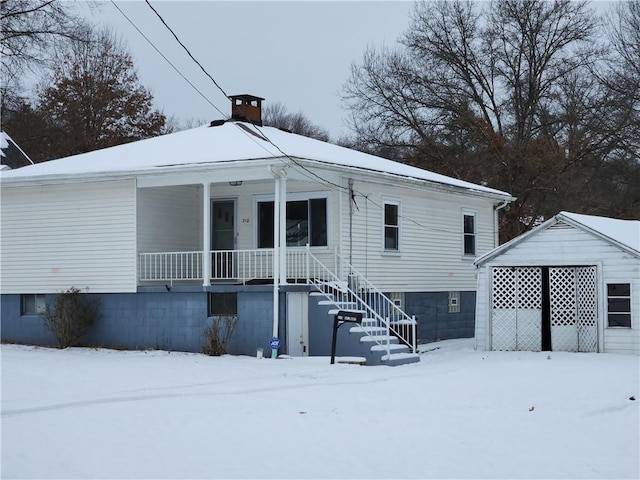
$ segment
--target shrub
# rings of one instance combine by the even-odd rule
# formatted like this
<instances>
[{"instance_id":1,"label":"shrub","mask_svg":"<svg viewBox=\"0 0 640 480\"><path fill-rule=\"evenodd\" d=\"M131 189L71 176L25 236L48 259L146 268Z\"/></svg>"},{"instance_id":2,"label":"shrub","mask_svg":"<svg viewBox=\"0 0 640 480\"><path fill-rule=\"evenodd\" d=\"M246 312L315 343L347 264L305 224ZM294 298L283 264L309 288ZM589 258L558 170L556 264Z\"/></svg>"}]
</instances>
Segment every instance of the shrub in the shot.
<instances>
[{"instance_id":1,"label":"shrub","mask_svg":"<svg viewBox=\"0 0 640 480\"><path fill-rule=\"evenodd\" d=\"M213 322L210 326L207 327L204 333L205 339L205 344L203 347L203 353L212 356L219 356L227 353L228 344L237 323L237 316L233 315L223 315L214 317Z\"/></svg>"},{"instance_id":2,"label":"shrub","mask_svg":"<svg viewBox=\"0 0 640 480\"><path fill-rule=\"evenodd\" d=\"M43 315L47 326L57 339L59 348L66 348L75 344L99 318L99 312L100 302L96 299L90 299L83 295L78 288L72 287L66 291L61 293L57 296L53 308L48 303Z\"/></svg>"}]
</instances>

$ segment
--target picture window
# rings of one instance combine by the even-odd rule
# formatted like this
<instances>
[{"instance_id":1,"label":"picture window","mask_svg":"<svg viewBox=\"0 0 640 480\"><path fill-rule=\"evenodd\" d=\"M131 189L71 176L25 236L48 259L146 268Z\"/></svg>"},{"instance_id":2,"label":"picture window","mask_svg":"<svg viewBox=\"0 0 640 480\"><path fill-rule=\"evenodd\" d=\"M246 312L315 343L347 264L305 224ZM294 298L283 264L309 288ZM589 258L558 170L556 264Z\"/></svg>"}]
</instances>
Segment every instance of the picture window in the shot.
<instances>
[{"instance_id":1,"label":"picture window","mask_svg":"<svg viewBox=\"0 0 640 480\"><path fill-rule=\"evenodd\" d=\"M303 246L327 246L327 199L323 197L303 200L288 201L286 207L286 241L288 247ZM258 248L273 248L274 242L274 201L260 201L257 206L258 222Z\"/></svg>"}]
</instances>

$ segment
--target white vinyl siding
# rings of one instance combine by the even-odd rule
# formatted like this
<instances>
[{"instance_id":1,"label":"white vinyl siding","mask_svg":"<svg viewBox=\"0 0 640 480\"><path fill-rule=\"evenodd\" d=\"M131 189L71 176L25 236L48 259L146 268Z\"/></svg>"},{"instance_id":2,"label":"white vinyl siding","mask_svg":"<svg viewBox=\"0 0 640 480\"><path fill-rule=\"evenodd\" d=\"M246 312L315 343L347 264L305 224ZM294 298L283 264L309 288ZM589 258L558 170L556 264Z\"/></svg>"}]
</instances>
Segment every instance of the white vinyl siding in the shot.
<instances>
[{"instance_id":1,"label":"white vinyl siding","mask_svg":"<svg viewBox=\"0 0 640 480\"><path fill-rule=\"evenodd\" d=\"M606 283L631 283L631 298L640 298L640 260L606 241L581 229L563 224L559 224L530 236L523 241L480 266L478 270L478 291L476 309L476 345L478 349L489 349L489 334L488 321L490 314L491 283L489 278L492 266L554 266L597 265L597 282L599 327L598 335L602 337L600 350L609 353L640 353L640 302L631 302L631 318L632 328L608 328L606 322L607 315L606 294Z\"/></svg>"},{"instance_id":2,"label":"white vinyl siding","mask_svg":"<svg viewBox=\"0 0 640 480\"><path fill-rule=\"evenodd\" d=\"M147 188L138 189L137 207L138 217L137 227L138 251L142 253L177 251L198 251L202 249L202 190L200 186L187 185L187 186Z\"/></svg>"},{"instance_id":3,"label":"white vinyl siding","mask_svg":"<svg viewBox=\"0 0 640 480\"><path fill-rule=\"evenodd\" d=\"M2 293L56 293L74 287L91 293L136 291L136 263L135 184L133 180L30 186L1 186L1 289Z\"/></svg>"},{"instance_id":4,"label":"white vinyl siding","mask_svg":"<svg viewBox=\"0 0 640 480\"><path fill-rule=\"evenodd\" d=\"M492 200L474 195L432 190L423 186L382 184L357 180L354 181L355 199L353 210L353 245L351 251L354 267L363 274L382 291L419 292L476 291L476 279L471 257L461 258L461 242L463 231L460 213L464 207L471 208L476 212L476 251L479 256L495 247L494 217ZM402 204L401 219L401 252L396 255L386 255L380 248L384 203L387 198L399 198ZM340 196L343 203L341 210L342 251L345 258L349 258L350 242L349 195L345 194Z\"/></svg>"}]
</instances>

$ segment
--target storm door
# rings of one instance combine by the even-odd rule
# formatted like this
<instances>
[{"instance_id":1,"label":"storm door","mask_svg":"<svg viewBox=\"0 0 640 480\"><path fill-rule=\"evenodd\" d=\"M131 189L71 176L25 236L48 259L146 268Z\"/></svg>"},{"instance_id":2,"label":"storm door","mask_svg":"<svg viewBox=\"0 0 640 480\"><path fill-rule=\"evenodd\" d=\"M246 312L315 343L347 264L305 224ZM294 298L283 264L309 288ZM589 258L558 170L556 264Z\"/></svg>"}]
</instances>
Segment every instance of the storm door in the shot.
<instances>
[{"instance_id":1,"label":"storm door","mask_svg":"<svg viewBox=\"0 0 640 480\"><path fill-rule=\"evenodd\" d=\"M235 200L213 200L211 207L211 239L212 259L212 279L217 280L235 279L234 253L235 245Z\"/></svg>"}]
</instances>

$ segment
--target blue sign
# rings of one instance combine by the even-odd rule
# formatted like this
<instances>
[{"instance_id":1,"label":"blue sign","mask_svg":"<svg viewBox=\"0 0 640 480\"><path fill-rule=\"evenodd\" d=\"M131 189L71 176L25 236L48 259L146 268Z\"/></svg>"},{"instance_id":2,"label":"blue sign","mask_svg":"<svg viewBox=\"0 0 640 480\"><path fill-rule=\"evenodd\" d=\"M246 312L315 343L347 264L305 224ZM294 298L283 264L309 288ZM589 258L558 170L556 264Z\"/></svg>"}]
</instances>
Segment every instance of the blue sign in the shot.
<instances>
[{"instance_id":1,"label":"blue sign","mask_svg":"<svg viewBox=\"0 0 640 480\"><path fill-rule=\"evenodd\" d=\"M276 350L280 348L281 343L280 339L276 337L272 337L269 342L271 349Z\"/></svg>"}]
</instances>

